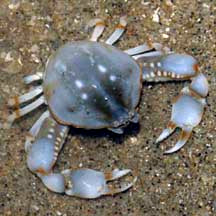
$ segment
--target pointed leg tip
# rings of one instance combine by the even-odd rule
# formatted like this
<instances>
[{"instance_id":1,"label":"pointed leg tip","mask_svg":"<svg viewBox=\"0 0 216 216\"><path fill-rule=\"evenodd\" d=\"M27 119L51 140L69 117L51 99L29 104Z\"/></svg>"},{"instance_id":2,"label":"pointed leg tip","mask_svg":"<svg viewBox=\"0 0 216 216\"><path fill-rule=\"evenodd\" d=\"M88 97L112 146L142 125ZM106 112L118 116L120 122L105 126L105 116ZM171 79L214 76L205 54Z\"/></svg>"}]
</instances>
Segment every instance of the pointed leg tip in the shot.
<instances>
[{"instance_id":1,"label":"pointed leg tip","mask_svg":"<svg viewBox=\"0 0 216 216\"><path fill-rule=\"evenodd\" d=\"M15 106L16 104L19 104L19 100L18 100L18 97L10 98L8 100L7 104L9 107L12 107ZM16 99L15 99L16 98Z\"/></svg>"},{"instance_id":2,"label":"pointed leg tip","mask_svg":"<svg viewBox=\"0 0 216 216\"><path fill-rule=\"evenodd\" d=\"M138 178L139 177L135 176L132 182L133 186L135 184Z\"/></svg>"},{"instance_id":3,"label":"pointed leg tip","mask_svg":"<svg viewBox=\"0 0 216 216\"><path fill-rule=\"evenodd\" d=\"M108 187L108 191L103 195L112 195L124 192L131 188L132 186L133 188L133 186L137 180L137 177L133 177L135 178L129 183L124 183L120 184L120 187L116 188Z\"/></svg>"},{"instance_id":4,"label":"pointed leg tip","mask_svg":"<svg viewBox=\"0 0 216 216\"><path fill-rule=\"evenodd\" d=\"M157 144L160 142L161 142L171 135L175 130L177 126L176 125L176 124L171 121L170 121L167 126L168 127L164 129L159 136L156 141L156 145Z\"/></svg>"},{"instance_id":5,"label":"pointed leg tip","mask_svg":"<svg viewBox=\"0 0 216 216\"><path fill-rule=\"evenodd\" d=\"M192 128L183 128L181 132L180 133L179 138L177 142L174 147L173 147L170 149L166 151L165 150L165 154L169 154L174 153L181 149L186 143L190 137L192 132Z\"/></svg>"},{"instance_id":6,"label":"pointed leg tip","mask_svg":"<svg viewBox=\"0 0 216 216\"><path fill-rule=\"evenodd\" d=\"M128 25L127 24L127 16L125 15L121 17L120 18L120 23L124 26Z\"/></svg>"},{"instance_id":7,"label":"pointed leg tip","mask_svg":"<svg viewBox=\"0 0 216 216\"><path fill-rule=\"evenodd\" d=\"M175 147L171 148L170 149L165 151L164 154L166 155L174 153L178 151L180 149L175 149Z\"/></svg>"},{"instance_id":8,"label":"pointed leg tip","mask_svg":"<svg viewBox=\"0 0 216 216\"><path fill-rule=\"evenodd\" d=\"M129 173L133 172L129 169L119 170L118 168L116 169L115 169L111 172L104 173L106 181L109 181L118 179L128 174Z\"/></svg>"},{"instance_id":9,"label":"pointed leg tip","mask_svg":"<svg viewBox=\"0 0 216 216\"><path fill-rule=\"evenodd\" d=\"M88 23L86 25L86 29L93 27L98 24L105 25L105 23L103 19L99 18L92 18L94 19L90 19Z\"/></svg>"},{"instance_id":10,"label":"pointed leg tip","mask_svg":"<svg viewBox=\"0 0 216 216\"><path fill-rule=\"evenodd\" d=\"M126 169L122 170L116 169L118 170L114 170L113 173L115 175L116 175L120 177L124 176L131 172L131 170L130 169Z\"/></svg>"},{"instance_id":11,"label":"pointed leg tip","mask_svg":"<svg viewBox=\"0 0 216 216\"><path fill-rule=\"evenodd\" d=\"M161 143L160 142L162 141L160 137L160 136L156 139L155 144Z\"/></svg>"},{"instance_id":12,"label":"pointed leg tip","mask_svg":"<svg viewBox=\"0 0 216 216\"><path fill-rule=\"evenodd\" d=\"M164 129L157 139L156 139L155 143L157 144L161 142L168 137L171 133L168 129Z\"/></svg>"},{"instance_id":13,"label":"pointed leg tip","mask_svg":"<svg viewBox=\"0 0 216 216\"><path fill-rule=\"evenodd\" d=\"M131 183L125 183L121 185L121 189L122 191L121 192L125 191L129 189L136 183L137 179L137 177L134 177L134 178Z\"/></svg>"},{"instance_id":14,"label":"pointed leg tip","mask_svg":"<svg viewBox=\"0 0 216 216\"><path fill-rule=\"evenodd\" d=\"M182 147L178 147L175 145L174 147L170 148L170 149L165 151L164 154L168 154L166 155L174 153L180 150Z\"/></svg>"},{"instance_id":15,"label":"pointed leg tip","mask_svg":"<svg viewBox=\"0 0 216 216\"><path fill-rule=\"evenodd\" d=\"M0 129L5 129L6 130L11 128L12 127L12 123L14 122L7 121L6 122L0 123Z\"/></svg>"},{"instance_id":16,"label":"pointed leg tip","mask_svg":"<svg viewBox=\"0 0 216 216\"><path fill-rule=\"evenodd\" d=\"M186 143L188 139L179 139L177 143L176 142L175 146L164 152L164 154L171 154L176 152L180 150Z\"/></svg>"}]
</instances>

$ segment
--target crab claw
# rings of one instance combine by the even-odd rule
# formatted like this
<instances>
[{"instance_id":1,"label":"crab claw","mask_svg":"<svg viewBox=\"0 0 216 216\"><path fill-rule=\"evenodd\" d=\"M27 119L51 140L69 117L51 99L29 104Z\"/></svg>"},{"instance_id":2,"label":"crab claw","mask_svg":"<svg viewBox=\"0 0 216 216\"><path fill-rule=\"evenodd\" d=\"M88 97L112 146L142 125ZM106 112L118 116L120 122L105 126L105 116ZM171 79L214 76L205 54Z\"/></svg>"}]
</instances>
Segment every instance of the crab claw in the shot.
<instances>
[{"instance_id":1,"label":"crab claw","mask_svg":"<svg viewBox=\"0 0 216 216\"><path fill-rule=\"evenodd\" d=\"M38 174L38 175L41 179L45 186L51 191L59 193L64 193L65 189L65 183L64 176L60 173L51 173L46 175Z\"/></svg>"},{"instance_id":2,"label":"crab claw","mask_svg":"<svg viewBox=\"0 0 216 216\"><path fill-rule=\"evenodd\" d=\"M130 183L128 184L124 183L118 188L114 188L108 185L106 181L112 181L124 176L131 172L132 171L127 169L123 170L120 170L116 169L112 172L106 173L101 172L90 169L81 169L73 171L71 170L66 170L61 173L65 176L66 181L68 181L67 187L69 188L64 191L67 195L90 199L97 198L103 195L111 195L125 191L131 187L132 187L136 180L136 178Z\"/></svg>"},{"instance_id":3,"label":"crab claw","mask_svg":"<svg viewBox=\"0 0 216 216\"><path fill-rule=\"evenodd\" d=\"M193 128L199 124L202 118L203 113L204 109L206 103L204 98L199 97L198 95L194 95L194 91L193 93L188 87L186 87L182 89L181 93L176 99L173 104L172 111L171 120L168 124L167 128L163 130L159 137L156 141L156 143L158 143L162 141L174 132L174 130L178 127L182 129L179 136L178 140L175 146L167 151L165 153L169 154L178 151L186 143L190 136Z\"/></svg>"}]
</instances>

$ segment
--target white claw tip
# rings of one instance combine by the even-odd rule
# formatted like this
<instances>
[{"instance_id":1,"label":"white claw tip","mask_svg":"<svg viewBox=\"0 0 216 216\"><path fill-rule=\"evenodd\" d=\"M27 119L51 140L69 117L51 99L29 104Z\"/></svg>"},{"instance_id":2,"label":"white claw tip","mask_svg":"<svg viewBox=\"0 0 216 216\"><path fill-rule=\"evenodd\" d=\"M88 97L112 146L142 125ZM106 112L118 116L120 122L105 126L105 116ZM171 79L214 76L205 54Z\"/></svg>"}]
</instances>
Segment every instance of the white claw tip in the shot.
<instances>
[{"instance_id":1,"label":"white claw tip","mask_svg":"<svg viewBox=\"0 0 216 216\"><path fill-rule=\"evenodd\" d=\"M127 16L125 15L126 16L122 16L120 19L120 24L124 26L128 25L127 24Z\"/></svg>"},{"instance_id":2,"label":"white claw tip","mask_svg":"<svg viewBox=\"0 0 216 216\"><path fill-rule=\"evenodd\" d=\"M16 114L14 113L10 115L9 115L7 119L7 123L4 123L8 125L12 125L12 124L16 118Z\"/></svg>"},{"instance_id":3,"label":"white claw tip","mask_svg":"<svg viewBox=\"0 0 216 216\"><path fill-rule=\"evenodd\" d=\"M156 144L162 141L170 135L170 130L168 129L164 129L158 138L157 137Z\"/></svg>"},{"instance_id":4,"label":"white claw tip","mask_svg":"<svg viewBox=\"0 0 216 216\"><path fill-rule=\"evenodd\" d=\"M176 144L175 146L168 150L163 153L168 154L174 153L181 149L185 144L187 141L187 139L182 139L184 140L179 140Z\"/></svg>"},{"instance_id":5,"label":"white claw tip","mask_svg":"<svg viewBox=\"0 0 216 216\"><path fill-rule=\"evenodd\" d=\"M15 104L15 99L14 98L10 98L8 101L8 106L14 106Z\"/></svg>"}]
</instances>

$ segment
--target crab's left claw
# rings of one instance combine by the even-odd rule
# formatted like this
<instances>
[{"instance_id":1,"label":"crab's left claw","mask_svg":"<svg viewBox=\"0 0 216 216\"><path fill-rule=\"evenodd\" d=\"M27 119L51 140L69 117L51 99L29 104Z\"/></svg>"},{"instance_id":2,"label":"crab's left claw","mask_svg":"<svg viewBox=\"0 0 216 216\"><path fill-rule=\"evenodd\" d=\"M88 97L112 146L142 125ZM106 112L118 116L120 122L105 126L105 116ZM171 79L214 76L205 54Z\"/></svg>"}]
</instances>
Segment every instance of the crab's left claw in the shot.
<instances>
[{"instance_id":1,"label":"crab's left claw","mask_svg":"<svg viewBox=\"0 0 216 216\"><path fill-rule=\"evenodd\" d=\"M203 74L199 74L193 78L192 77L192 82L189 87L183 88L179 96L175 100L173 104L171 120L168 124L167 128L163 130L163 131L159 137L156 141L156 143L160 142L166 138L178 127L182 130L180 133L179 138L175 146L164 153L172 153L178 151L187 141L192 133L192 129L200 123L204 110L205 104L206 106L206 101L205 97L207 96L208 92L208 84L206 79Z\"/></svg>"},{"instance_id":2,"label":"crab's left claw","mask_svg":"<svg viewBox=\"0 0 216 216\"><path fill-rule=\"evenodd\" d=\"M131 172L132 171L127 169L125 170L120 170L116 169L112 172L106 173L101 172L90 169L80 169L78 170L66 170L62 172L67 182L67 190L66 188L65 192L67 195L90 199L97 198L103 195L111 195L125 191L131 187L132 187L136 180L136 178L130 183L126 184L126 183L121 184L119 188L115 188L107 184L107 181L112 181L124 176Z\"/></svg>"}]
</instances>

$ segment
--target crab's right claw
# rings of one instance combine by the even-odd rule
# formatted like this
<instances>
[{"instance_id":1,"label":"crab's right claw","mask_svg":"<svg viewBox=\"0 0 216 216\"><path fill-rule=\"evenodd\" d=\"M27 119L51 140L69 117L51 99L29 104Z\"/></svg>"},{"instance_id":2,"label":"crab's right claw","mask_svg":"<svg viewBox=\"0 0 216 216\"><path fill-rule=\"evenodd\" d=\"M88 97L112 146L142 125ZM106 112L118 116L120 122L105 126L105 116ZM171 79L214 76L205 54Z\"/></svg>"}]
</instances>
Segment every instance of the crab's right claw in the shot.
<instances>
[{"instance_id":1,"label":"crab's right claw","mask_svg":"<svg viewBox=\"0 0 216 216\"><path fill-rule=\"evenodd\" d=\"M136 180L136 178L130 183L126 184L126 183L121 184L119 188L114 188L108 185L106 181L112 181L124 176L131 172L131 170L119 170L117 169L112 172L106 173L101 172L90 169L81 169L79 170L66 170L62 172L66 180L67 184L67 190L66 188L65 192L67 195L90 199L97 198L103 195L111 195L125 191L131 187L132 187Z\"/></svg>"},{"instance_id":2,"label":"crab's right claw","mask_svg":"<svg viewBox=\"0 0 216 216\"><path fill-rule=\"evenodd\" d=\"M170 135L178 126L181 130L178 141L174 147L166 151L167 154L175 152L179 150L186 143L190 136L194 127L198 125L201 121L204 110L205 104L206 106L206 101L205 97L207 96L208 92L208 84L204 74L200 74L193 78L192 77L192 82L189 87L183 88L179 96L175 100L173 104L171 120L168 124L167 128L163 130L159 137L156 141L157 144L162 141Z\"/></svg>"}]
</instances>

